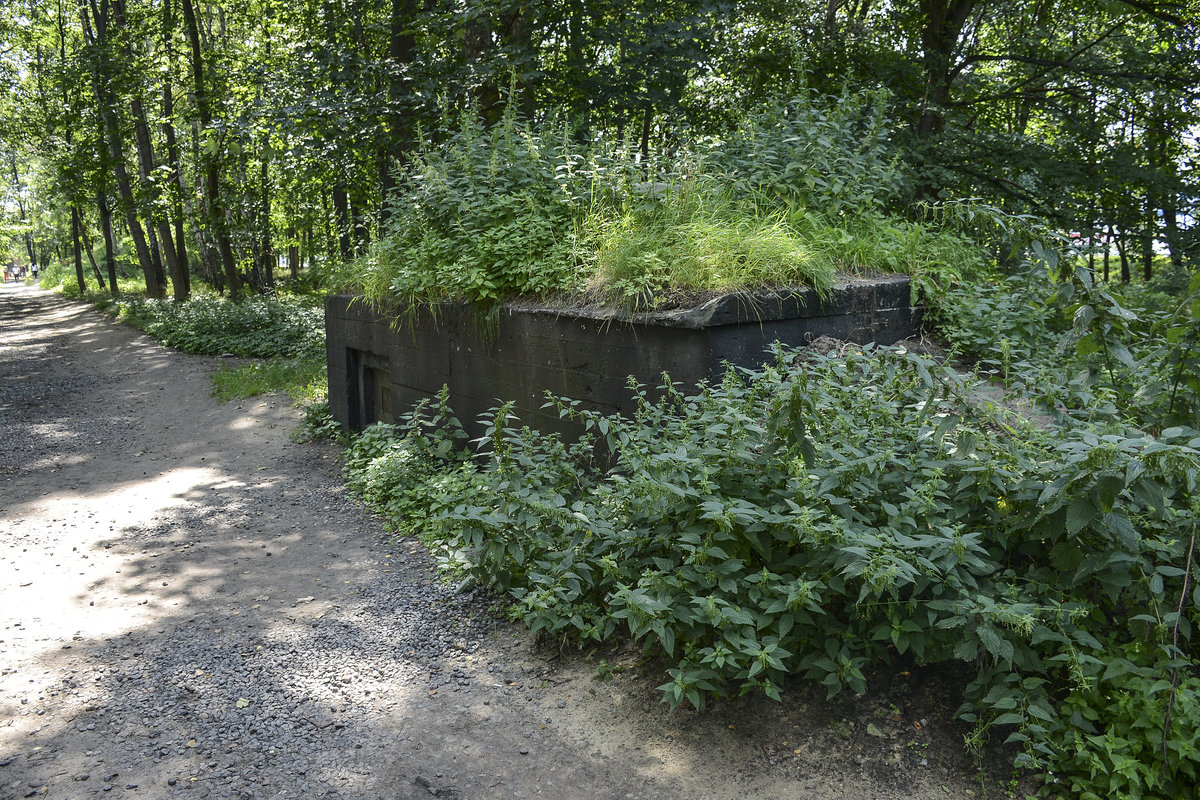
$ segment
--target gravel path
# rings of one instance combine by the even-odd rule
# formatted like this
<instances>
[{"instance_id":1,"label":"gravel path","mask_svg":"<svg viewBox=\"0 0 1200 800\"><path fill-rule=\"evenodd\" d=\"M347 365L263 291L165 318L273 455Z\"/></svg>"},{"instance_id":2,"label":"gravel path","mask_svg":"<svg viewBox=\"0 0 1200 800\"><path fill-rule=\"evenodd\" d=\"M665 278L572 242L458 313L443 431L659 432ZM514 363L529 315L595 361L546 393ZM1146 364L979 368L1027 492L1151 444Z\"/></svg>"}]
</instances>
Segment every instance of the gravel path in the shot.
<instances>
[{"instance_id":1,"label":"gravel path","mask_svg":"<svg viewBox=\"0 0 1200 800\"><path fill-rule=\"evenodd\" d=\"M907 688L906 713L885 720L889 697L813 707L805 696L781 705L748 699L707 714L665 710L652 690L657 675L640 675L635 652L604 656L628 671L608 685L591 678L595 664L540 649L478 597L458 597L434 580L428 560L416 542L393 539L343 491L333 446L291 441L299 413L280 398L221 404L209 397L209 375L220 361L168 351L100 314L44 292L5 283L0 303L0 800L25 797L198 798L511 798L961 797L984 794L961 754L947 708L916 686ZM880 724L867 736L864 714Z\"/></svg>"}]
</instances>

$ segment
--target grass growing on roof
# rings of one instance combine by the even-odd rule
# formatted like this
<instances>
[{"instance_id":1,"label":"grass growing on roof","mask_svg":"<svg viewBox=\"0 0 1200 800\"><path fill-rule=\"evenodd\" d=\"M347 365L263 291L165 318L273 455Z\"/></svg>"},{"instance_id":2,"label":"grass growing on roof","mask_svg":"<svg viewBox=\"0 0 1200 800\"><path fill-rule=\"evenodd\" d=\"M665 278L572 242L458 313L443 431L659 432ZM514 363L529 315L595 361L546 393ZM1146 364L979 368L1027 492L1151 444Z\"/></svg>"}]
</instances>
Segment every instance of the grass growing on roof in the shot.
<instances>
[{"instance_id":1,"label":"grass growing on roof","mask_svg":"<svg viewBox=\"0 0 1200 800\"><path fill-rule=\"evenodd\" d=\"M887 211L903 185L879 97L866 92L829 103L806 96L759 112L724 139L687 142L647 160L633 142L596 138L581 144L574 130L553 120L536 124L521 119L512 107L497 125L485 129L474 114L464 114L458 130L436 145L426 143L400 178L398 196L384 233L363 259L331 267L328 283L381 304L420 305L458 299L490 305L516 297L597 298L628 308L646 309L679 292L788 287L828 290L840 274L964 270L977 256L964 237L930 222L908 221Z\"/></svg>"}]
</instances>

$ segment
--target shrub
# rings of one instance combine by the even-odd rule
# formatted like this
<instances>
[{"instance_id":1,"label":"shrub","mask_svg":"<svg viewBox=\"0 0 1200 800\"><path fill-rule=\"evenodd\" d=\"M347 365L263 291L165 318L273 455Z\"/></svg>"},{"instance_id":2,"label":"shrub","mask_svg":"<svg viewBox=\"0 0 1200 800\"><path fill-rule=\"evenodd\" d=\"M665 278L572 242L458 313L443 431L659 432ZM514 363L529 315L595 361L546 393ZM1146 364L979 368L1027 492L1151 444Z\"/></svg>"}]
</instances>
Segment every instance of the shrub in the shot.
<instances>
[{"instance_id":1,"label":"shrub","mask_svg":"<svg viewBox=\"0 0 1200 800\"><path fill-rule=\"evenodd\" d=\"M904 193L908 179L904 174L887 114L887 94L880 91L848 91L829 99L812 92L772 104L747 116L729 136L697 143L714 173L724 176L735 196L755 203L768 214L779 210L817 212L831 217L882 211Z\"/></svg>"},{"instance_id":2,"label":"shrub","mask_svg":"<svg viewBox=\"0 0 1200 800\"><path fill-rule=\"evenodd\" d=\"M281 298L255 297L236 302L208 295L195 295L184 303L127 298L117 301L118 317L144 331L163 344L188 352L209 355L229 354L252 357L321 358L324 353L324 333L323 312L318 300L296 296Z\"/></svg>"},{"instance_id":3,"label":"shrub","mask_svg":"<svg viewBox=\"0 0 1200 800\"><path fill-rule=\"evenodd\" d=\"M581 644L626 634L674 661L662 690L669 703L702 706L708 697L758 690L776 698L787 679L802 676L829 689L863 691L869 665L960 660L978 665L959 714L976 725L976 743L998 730L1023 746L1020 764L1101 789L1183 797L1200 767L1192 719L1199 713L1191 638L1200 610L1195 544L1199 508L1200 432L1174 427L1155 437L1114 425L1042 430L999 407L982 404L953 372L903 350L864 348L839 357L780 350L775 366L759 371L731 370L723 382L688 397L667 382L660 400L635 385L640 408L633 419L583 412L571 401L553 401L589 431L573 444L524 428L501 406L473 470L452 440L439 441L432 426L347 464L351 475L371 475L369 496L376 506L406 516L447 562L511 597L516 614L534 631ZM611 453L612 467L601 471L590 459L598 440ZM1179 726L1162 721L1168 706Z\"/></svg>"},{"instance_id":4,"label":"shrub","mask_svg":"<svg viewBox=\"0 0 1200 800\"><path fill-rule=\"evenodd\" d=\"M1108 286L1096 281L1081 259L1062 265L1072 255L1038 247L1022 269L1009 276L995 272L974 282L955 285L935 296L935 316L939 330L956 351L976 361L981 368L1037 401L1046 411L1096 420L1119 420L1153 431L1176 425L1192 425L1200 416L1200 275L1196 275L1177 296L1138 287Z\"/></svg>"}]
</instances>

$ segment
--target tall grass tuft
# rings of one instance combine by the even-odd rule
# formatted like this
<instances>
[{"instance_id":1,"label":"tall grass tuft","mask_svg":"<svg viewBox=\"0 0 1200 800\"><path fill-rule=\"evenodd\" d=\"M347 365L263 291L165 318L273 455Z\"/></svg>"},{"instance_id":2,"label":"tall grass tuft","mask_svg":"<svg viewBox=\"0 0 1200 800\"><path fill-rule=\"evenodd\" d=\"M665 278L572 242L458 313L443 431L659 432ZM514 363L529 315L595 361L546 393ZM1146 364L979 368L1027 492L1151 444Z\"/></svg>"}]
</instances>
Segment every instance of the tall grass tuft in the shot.
<instances>
[{"instance_id":1,"label":"tall grass tuft","mask_svg":"<svg viewBox=\"0 0 1200 800\"><path fill-rule=\"evenodd\" d=\"M518 296L603 299L633 308L653 308L678 294L766 287L810 287L826 292L840 273L899 272L915 274L973 257L967 240L930 222L908 221L885 210L903 191L905 181L878 94L857 92L829 104L807 95L762 110L725 138L689 141L646 159L634 142L597 138L581 143L576 131L560 121L528 122L511 106L498 124L486 129L474 113L464 114L456 132L437 143L425 143L401 177L388 226L367 256L329 276L332 286L361 292L374 303L417 305L460 299L490 305Z\"/></svg>"}]
</instances>

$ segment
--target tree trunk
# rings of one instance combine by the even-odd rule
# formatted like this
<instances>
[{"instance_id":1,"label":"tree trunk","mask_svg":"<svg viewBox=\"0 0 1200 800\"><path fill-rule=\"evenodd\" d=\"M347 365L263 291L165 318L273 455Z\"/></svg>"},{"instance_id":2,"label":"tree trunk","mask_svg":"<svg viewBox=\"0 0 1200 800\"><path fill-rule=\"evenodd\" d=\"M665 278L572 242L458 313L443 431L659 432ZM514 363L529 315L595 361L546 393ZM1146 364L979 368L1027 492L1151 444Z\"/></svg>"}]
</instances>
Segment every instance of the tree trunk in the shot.
<instances>
[{"instance_id":1,"label":"tree trunk","mask_svg":"<svg viewBox=\"0 0 1200 800\"><path fill-rule=\"evenodd\" d=\"M1153 276L1153 270L1154 238L1151 230L1147 229L1142 233L1142 245L1143 277L1144 281L1149 282Z\"/></svg>"},{"instance_id":2,"label":"tree trunk","mask_svg":"<svg viewBox=\"0 0 1200 800\"><path fill-rule=\"evenodd\" d=\"M464 27L464 54L468 64L479 64L487 53L494 48L494 38L491 23L478 8L479 4L472 4L475 8L468 8L468 15ZM500 91L495 82L495 76L482 74L482 69L476 68L474 77L476 81L472 94L481 117L487 125L494 124L501 117Z\"/></svg>"},{"instance_id":3,"label":"tree trunk","mask_svg":"<svg viewBox=\"0 0 1200 800\"><path fill-rule=\"evenodd\" d=\"M355 191L349 196L353 238L353 252L356 256L365 251L370 239L370 230L366 212L367 202L362 191Z\"/></svg>"},{"instance_id":4,"label":"tree trunk","mask_svg":"<svg viewBox=\"0 0 1200 800\"><path fill-rule=\"evenodd\" d=\"M119 203L124 214L126 222L145 281L148 296L157 299L164 297L164 288L159 282L144 230L137 215L130 181L123 160L121 144L114 140L114 135L119 135L115 120L110 110L105 115L110 117L108 134L106 138L113 165L119 196Z\"/></svg>"},{"instance_id":5,"label":"tree trunk","mask_svg":"<svg viewBox=\"0 0 1200 800\"><path fill-rule=\"evenodd\" d=\"M81 296L88 290L82 263L81 244L83 229L77 196L72 191L70 208L71 212L72 249L78 286ZM58 0L56 11L56 18L60 61L64 64L68 63L66 47L67 38L68 12L62 0ZM65 118L62 133L65 143L65 148L68 154L73 154L75 150L74 140L75 126L71 120ZM71 109L71 82L60 81L62 109ZM94 261L89 251L88 256L94 267ZM100 289L105 287L101 278L99 283ZM99 273L97 269L96 274L99 279Z\"/></svg>"},{"instance_id":6,"label":"tree trunk","mask_svg":"<svg viewBox=\"0 0 1200 800\"><path fill-rule=\"evenodd\" d=\"M338 241L337 232L333 225L333 221L329 204L329 195L322 191L321 200L322 242L322 249L325 256L330 260L338 258Z\"/></svg>"},{"instance_id":7,"label":"tree trunk","mask_svg":"<svg viewBox=\"0 0 1200 800\"><path fill-rule=\"evenodd\" d=\"M80 216L80 226L79 230L85 253L91 266L101 292L107 290L106 282L93 254L93 244L91 239L87 232L87 226L82 223L82 216Z\"/></svg>"},{"instance_id":8,"label":"tree trunk","mask_svg":"<svg viewBox=\"0 0 1200 800\"><path fill-rule=\"evenodd\" d=\"M976 0L920 0L920 8L924 23L920 32L924 80L924 99L921 117L918 126L918 133L922 138L939 133L944 125L944 109L950 97L954 76L952 63L955 51L964 26L974 7Z\"/></svg>"},{"instance_id":9,"label":"tree trunk","mask_svg":"<svg viewBox=\"0 0 1200 800\"><path fill-rule=\"evenodd\" d=\"M171 73L168 68L164 76L162 92L162 126L170 175L171 216L174 220L174 239L175 261L171 277L174 299L179 303L190 297L190 271L187 256L183 227L183 210L181 198L184 189L179 162L179 154L173 122L173 90L171 82ZM174 18L172 14L172 0L163 0L163 36L165 61L170 64L173 60L172 45L174 26Z\"/></svg>"},{"instance_id":10,"label":"tree trunk","mask_svg":"<svg viewBox=\"0 0 1200 800\"><path fill-rule=\"evenodd\" d=\"M208 221L215 239L230 297L236 301L240 293L240 283L235 263L220 195L219 167L216 154L205 154L205 185ZM199 30L192 0L182 0L183 17L191 49L191 61L197 110L202 129L212 131L212 116L203 73L203 61Z\"/></svg>"},{"instance_id":11,"label":"tree trunk","mask_svg":"<svg viewBox=\"0 0 1200 800\"><path fill-rule=\"evenodd\" d=\"M1168 193L1164 201L1163 216L1164 220L1165 240L1171 265L1180 271L1184 268L1183 255L1183 250L1178 222L1178 213L1176 203L1176 196L1172 193Z\"/></svg>"},{"instance_id":12,"label":"tree trunk","mask_svg":"<svg viewBox=\"0 0 1200 800\"><path fill-rule=\"evenodd\" d=\"M1126 245L1126 241L1127 231L1123 227L1120 234L1116 239L1116 243L1121 265L1120 274L1120 279L1121 283L1126 284L1130 283L1131 279L1130 267L1128 253Z\"/></svg>"},{"instance_id":13,"label":"tree trunk","mask_svg":"<svg viewBox=\"0 0 1200 800\"><path fill-rule=\"evenodd\" d=\"M409 82L405 77L405 71L416 59L415 34L415 17L418 9L416 0L392 0L390 21L387 132L381 140L378 156L378 163L381 198L379 217L381 233L391 215L391 203L395 189L396 169L403 165L412 146L412 124L409 110L405 107L410 98Z\"/></svg>"},{"instance_id":14,"label":"tree trunk","mask_svg":"<svg viewBox=\"0 0 1200 800\"><path fill-rule=\"evenodd\" d=\"M1103 267L1103 276L1106 283L1110 280L1110 254L1113 237L1113 230L1111 225L1109 225L1104 240Z\"/></svg>"},{"instance_id":15,"label":"tree trunk","mask_svg":"<svg viewBox=\"0 0 1200 800\"><path fill-rule=\"evenodd\" d=\"M81 296L85 294L87 289L83 268L80 241L80 217L78 209L75 205L71 205L72 227L72 246L77 283Z\"/></svg>"},{"instance_id":16,"label":"tree trunk","mask_svg":"<svg viewBox=\"0 0 1200 800\"><path fill-rule=\"evenodd\" d=\"M924 23L920 32L922 48L922 68L924 75L924 96L920 100L921 115L917 127L918 139L929 141L941 133L945 123L945 109L949 102L955 74L953 60L963 28L977 0L920 0L920 8ZM936 195L938 187L923 179L916 189L916 197L920 199Z\"/></svg>"},{"instance_id":17,"label":"tree trunk","mask_svg":"<svg viewBox=\"0 0 1200 800\"><path fill-rule=\"evenodd\" d=\"M260 222L259 265L265 288L273 291L275 286L275 275L276 259L272 237L271 206L272 185L270 177L271 148L269 131L264 130L260 141L260 181L261 187ZM270 60L271 50L271 36L268 30L264 35L267 59Z\"/></svg>"},{"instance_id":18,"label":"tree trunk","mask_svg":"<svg viewBox=\"0 0 1200 800\"><path fill-rule=\"evenodd\" d=\"M264 132L262 143L262 153L260 165L260 178L262 193L260 209L260 246L259 250L260 266L265 288L269 290L274 288L275 284L274 276L276 259L273 245L271 223L271 194L272 188L269 175L270 153L268 137Z\"/></svg>"},{"instance_id":19,"label":"tree trunk","mask_svg":"<svg viewBox=\"0 0 1200 800\"><path fill-rule=\"evenodd\" d=\"M585 11L582 0L572 3L568 19L568 31L567 56L569 67L568 75L573 86L582 87L588 70L584 52L584 34L587 24L584 18ZM570 108L571 114L580 120L576 133L576 142L583 145L591 139L591 105L581 91L572 98L573 102Z\"/></svg>"},{"instance_id":20,"label":"tree trunk","mask_svg":"<svg viewBox=\"0 0 1200 800\"><path fill-rule=\"evenodd\" d=\"M92 70L93 88L102 125L102 136L106 145L117 186L120 203L146 283L147 295L152 298L162 298L164 291L158 280L144 231L138 218L136 205L124 160L124 150L119 121L116 115L116 100L108 84L109 73L107 56L109 12L108 0L88 0L87 8L92 12L90 20L84 8L80 8L82 25L85 41L97 48L99 60Z\"/></svg>"},{"instance_id":21,"label":"tree trunk","mask_svg":"<svg viewBox=\"0 0 1200 800\"><path fill-rule=\"evenodd\" d=\"M332 189L332 200L334 209L336 233L339 253L342 259L347 261L352 258L352 247L350 233L349 203L345 185L339 181L335 183Z\"/></svg>"},{"instance_id":22,"label":"tree trunk","mask_svg":"<svg viewBox=\"0 0 1200 800\"><path fill-rule=\"evenodd\" d=\"M119 294L119 286L117 278L115 259L115 251L110 211L106 192L102 189L98 194L97 201L100 217L102 233L104 240L106 263L111 293L116 298Z\"/></svg>"},{"instance_id":23,"label":"tree trunk","mask_svg":"<svg viewBox=\"0 0 1200 800\"><path fill-rule=\"evenodd\" d=\"M150 131L141 97L136 89L130 100L130 109L134 124L135 140L141 181L150 190L152 207L156 206L161 192L151 178L156 165ZM169 223L161 211L152 211L148 216L148 222L151 228L151 255L157 284L165 287L164 263L172 278L178 274L177 258ZM128 28L125 13L125 0L112 0L115 21L119 28ZM127 41L122 48L127 59L132 61L132 51Z\"/></svg>"},{"instance_id":24,"label":"tree trunk","mask_svg":"<svg viewBox=\"0 0 1200 800\"><path fill-rule=\"evenodd\" d=\"M313 222L310 217L307 223L304 238L304 244L301 250L301 260L307 265L311 265L316 254L315 234Z\"/></svg>"},{"instance_id":25,"label":"tree trunk","mask_svg":"<svg viewBox=\"0 0 1200 800\"><path fill-rule=\"evenodd\" d=\"M9 164L13 178L19 217L23 227L27 220L24 195L21 189L21 181L15 153L11 153L9 160ZM26 231L22 237L24 242L31 266L36 264L36 249L34 240L31 232Z\"/></svg>"}]
</instances>

